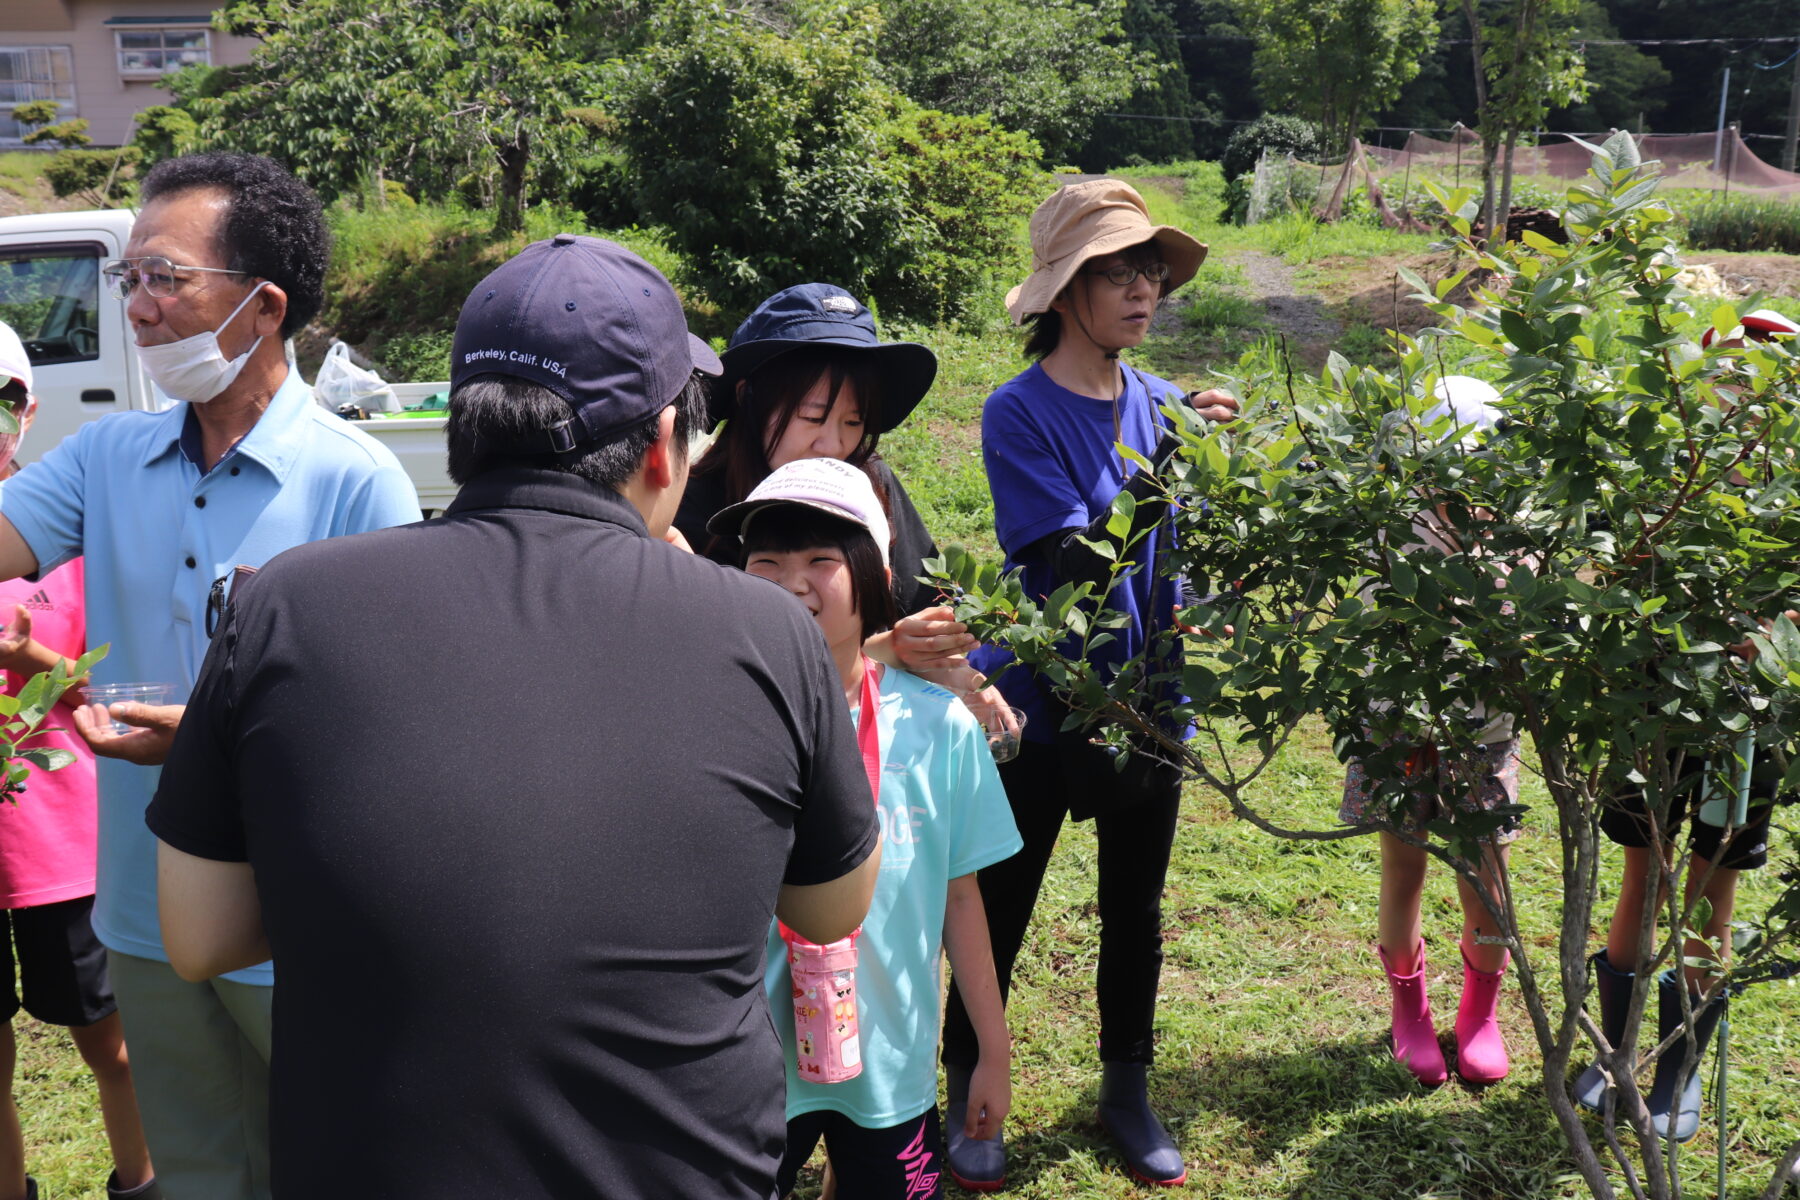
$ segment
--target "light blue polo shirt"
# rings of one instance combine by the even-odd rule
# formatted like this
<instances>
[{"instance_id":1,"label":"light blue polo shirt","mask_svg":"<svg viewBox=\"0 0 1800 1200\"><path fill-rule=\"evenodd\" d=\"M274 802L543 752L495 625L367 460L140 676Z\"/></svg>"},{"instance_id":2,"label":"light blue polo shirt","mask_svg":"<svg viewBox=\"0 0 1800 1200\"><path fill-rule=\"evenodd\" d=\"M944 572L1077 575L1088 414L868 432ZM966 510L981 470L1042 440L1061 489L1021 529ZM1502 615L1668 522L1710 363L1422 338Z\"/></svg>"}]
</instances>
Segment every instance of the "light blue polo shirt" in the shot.
<instances>
[{"instance_id":1,"label":"light blue polo shirt","mask_svg":"<svg viewBox=\"0 0 1800 1200\"><path fill-rule=\"evenodd\" d=\"M89 646L110 643L110 652L94 671L95 682L167 682L180 703L190 694L208 645L206 611L211 583L241 564L257 566L297 544L420 520L416 491L392 453L372 437L319 406L297 373L290 372L256 425L209 473L201 474L194 434L183 447L190 405L181 402L161 413L123 412L89 423L0 487L0 509L36 555L41 573L84 555ZM113 950L166 962L160 934L155 881L156 844L143 819L161 769L100 758L98 876L93 925L102 943ZM267 964L229 975L238 982L272 984L272 972Z\"/></svg>"}]
</instances>

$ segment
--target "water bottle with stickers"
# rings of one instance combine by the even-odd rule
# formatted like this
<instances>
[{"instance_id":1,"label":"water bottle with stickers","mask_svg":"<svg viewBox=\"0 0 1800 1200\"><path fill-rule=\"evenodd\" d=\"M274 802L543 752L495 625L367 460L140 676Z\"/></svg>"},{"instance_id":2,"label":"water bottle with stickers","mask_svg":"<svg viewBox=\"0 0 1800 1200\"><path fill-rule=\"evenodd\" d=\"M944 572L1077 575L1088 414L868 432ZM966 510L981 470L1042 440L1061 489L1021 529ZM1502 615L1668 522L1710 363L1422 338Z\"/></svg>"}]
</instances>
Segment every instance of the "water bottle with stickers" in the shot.
<instances>
[{"instance_id":1,"label":"water bottle with stickers","mask_svg":"<svg viewBox=\"0 0 1800 1200\"><path fill-rule=\"evenodd\" d=\"M862 1072L856 1003L855 970L860 929L843 939L823 945L808 941L783 925L780 929L788 950L795 1021L795 1046L799 1078L817 1083L838 1083L854 1078Z\"/></svg>"}]
</instances>

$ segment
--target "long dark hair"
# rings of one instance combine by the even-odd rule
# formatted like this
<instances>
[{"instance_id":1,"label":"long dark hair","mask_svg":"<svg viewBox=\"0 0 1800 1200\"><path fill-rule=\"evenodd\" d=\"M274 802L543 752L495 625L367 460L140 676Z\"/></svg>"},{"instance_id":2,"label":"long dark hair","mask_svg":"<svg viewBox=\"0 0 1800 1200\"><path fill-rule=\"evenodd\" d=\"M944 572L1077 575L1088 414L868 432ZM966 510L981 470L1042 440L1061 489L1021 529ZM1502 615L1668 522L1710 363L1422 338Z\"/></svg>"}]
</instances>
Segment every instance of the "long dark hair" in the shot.
<instances>
[{"instance_id":1,"label":"long dark hair","mask_svg":"<svg viewBox=\"0 0 1800 1200\"><path fill-rule=\"evenodd\" d=\"M738 503L772 471L768 456L805 398L822 379L828 379L826 407L831 412L848 383L863 420L863 437L845 461L860 468L873 456L879 436L883 387L872 356L852 349L826 346L803 346L773 358L750 373L738 395L734 410L723 433L692 468L695 476L723 472L725 505Z\"/></svg>"},{"instance_id":2,"label":"long dark hair","mask_svg":"<svg viewBox=\"0 0 1800 1200\"><path fill-rule=\"evenodd\" d=\"M756 552L783 553L827 547L842 552L850 576L853 607L861 619L863 640L892 627L900 616L883 561L873 535L863 526L802 504L777 504L758 511L743 534L744 564Z\"/></svg>"}]
</instances>

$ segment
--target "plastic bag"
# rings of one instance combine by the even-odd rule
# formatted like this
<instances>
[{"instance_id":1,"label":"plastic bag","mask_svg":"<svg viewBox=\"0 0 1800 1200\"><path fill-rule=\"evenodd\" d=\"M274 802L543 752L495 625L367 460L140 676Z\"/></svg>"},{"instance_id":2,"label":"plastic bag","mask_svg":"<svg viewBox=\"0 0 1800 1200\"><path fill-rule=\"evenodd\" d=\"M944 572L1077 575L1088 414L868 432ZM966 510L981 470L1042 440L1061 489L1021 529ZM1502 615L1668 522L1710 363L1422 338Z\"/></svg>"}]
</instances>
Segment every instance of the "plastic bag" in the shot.
<instances>
[{"instance_id":1,"label":"plastic bag","mask_svg":"<svg viewBox=\"0 0 1800 1200\"><path fill-rule=\"evenodd\" d=\"M313 388L316 399L328 409L336 411L348 405L372 412L396 412L401 410L400 401L388 383L375 372L356 365L350 358L350 348L340 340L334 340L328 350L318 372Z\"/></svg>"}]
</instances>

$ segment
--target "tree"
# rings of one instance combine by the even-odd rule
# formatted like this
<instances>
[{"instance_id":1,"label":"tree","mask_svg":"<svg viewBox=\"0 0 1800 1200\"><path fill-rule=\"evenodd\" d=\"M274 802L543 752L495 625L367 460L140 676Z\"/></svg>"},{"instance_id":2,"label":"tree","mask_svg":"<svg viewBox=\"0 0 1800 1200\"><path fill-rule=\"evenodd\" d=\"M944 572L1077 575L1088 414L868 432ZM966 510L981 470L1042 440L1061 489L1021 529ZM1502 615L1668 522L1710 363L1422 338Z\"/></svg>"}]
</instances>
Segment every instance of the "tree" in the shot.
<instances>
[{"instance_id":1,"label":"tree","mask_svg":"<svg viewBox=\"0 0 1800 1200\"><path fill-rule=\"evenodd\" d=\"M594 77L586 20L597 0L240 0L220 11L215 20L222 32L259 39L250 64L215 95L189 99L203 143L262 152L283 160L328 198L356 190L369 180L398 179L416 194L442 196L468 172L495 181L497 233L520 229L532 169L563 154L577 130L565 113L588 99Z\"/></svg>"},{"instance_id":2,"label":"tree","mask_svg":"<svg viewBox=\"0 0 1800 1200\"><path fill-rule=\"evenodd\" d=\"M1681 901L1689 844L1669 831L1678 775L1706 762L1712 787L1727 789L1741 738L1785 769L1783 791L1799 783L1800 631L1783 615L1800 590L1800 497L1790 479L1800 452L1800 357L1780 346L1731 347L1732 307L1697 313L1678 285L1672 218L1626 134L1595 153L1593 172L1563 217L1567 246L1527 233L1526 244L1482 252L1468 236L1475 207L1468 190L1441 196L1458 236L1463 269L1432 286L1410 277L1443 324L1402 342L1397 374L1353 367L1335 355L1319 382L1298 381L1280 358L1247 361L1244 420L1209 429L1179 405L1169 409L1181 446L1156 476L1171 507L1176 547L1156 568L1211 595L1180 613L1182 623L1206 631L1171 677L1168 638L1108 676L1088 662L1088 652L1120 618L1105 609L1110 583L1027 597L1014 575L952 549L939 574L972 632L1010 647L1087 716L1095 736L1128 753L1133 739L1216 789L1239 817L1278 837L1313 840L1358 836L1364 829L1282 827L1245 797L1303 719L1323 720L1343 756L1361 756L1395 802L1411 787L1402 766L1409 748L1430 743L1446 762L1469 761L1482 725L1476 709L1512 713L1546 791L1563 867L1563 894L1540 898L1560 919L1553 954L1520 938L1510 880L1489 912L1511 955L1542 1059L1544 1092L1585 1184L1602 1200L1618 1195L1605 1161L1610 1159L1637 1200L1675 1196L1679 1148L1656 1137L1634 1076L1670 1049L1630 1028L1614 1047L1582 1011L1600 863L1596 830L1599 808L1641 787L1656 818L1663 887L1648 887L1634 1003L1640 1007L1659 967L1683 962L1685 935L1706 919ZM1800 968L1800 871L1791 871L1725 968L1723 946L1696 957L1713 972L1709 996ZM1450 369L1489 375L1505 389L1506 431L1481 440L1446 416L1428 420L1434 382ZM1512 812L1464 813L1431 826L1443 841L1421 845L1473 884L1480 841ZM1566 1087L1572 1065L1597 1054L1616 1082L1616 1100L1596 1126L1580 1116ZM1115 562L1112 581L1138 568L1129 534L1136 506L1128 492L1115 502L1110 538L1092 544ZM1475 268L1507 282L1463 307L1445 301ZM1144 714L1131 701L1165 679L1183 691ZM1454 535L1419 549L1415 523L1429 511ZM1623 309L1626 334L1610 339L1600 305ZM1800 1154L1795 1143L1763 1195L1774 1197ZM1800 859L1790 834L1770 849L1785 865ZM1746 638L1760 651L1752 661L1725 651ZM1167 731L1198 725L1191 742Z\"/></svg>"},{"instance_id":3,"label":"tree","mask_svg":"<svg viewBox=\"0 0 1800 1200\"><path fill-rule=\"evenodd\" d=\"M1418 74L1422 59L1434 40L1436 0L1237 0L1240 13L1255 39L1255 69L1260 93L1271 106L1291 105L1321 126L1333 151L1343 147L1362 130L1365 118L1394 100L1402 86Z\"/></svg>"},{"instance_id":4,"label":"tree","mask_svg":"<svg viewBox=\"0 0 1800 1200\"><path fill-rule=\"evenodd\" d=\"M1231 0L1172 0L1171 15L1176 25L1182 65L1193 106L1193 155L1203 159L1218 159L1236 123L1250 121L1262 111L1256 100L1250 48L1252 40L1241 26Z\"/></svg>"},{"instance_id":5,"label":"tree","mask_svg":"<svg viewBox=\"0 0 1800 1200\"><path fill-rule=\"evenodd\" d=\"M1595 40L1581 43L1588 94L1570 107L1550 112L1546 121L1561 129L1579 132L1597 132L1612 129L1639 129L1639 122L1656 103L1658 93L1669 85L1673 77L1655 56L1639 46L1614 44L1622 36L1598 0L1583 0L1574 20L1577 38Z\"/></svg>"},{"instance_id":6,"label":"tree","mask_svg":"<svg viewBox=\"0 0 1800 1200\"><path fill-rule=\"evenodd\" d=\"M1195 144L1189 122L1196 109L1182 68L1177 25L1162 0L1127 0L1123 22L1138 71L1137 86L1118 114L1100 114L1075 160L1087 171L1103 171L1112 166L1133 162L1158 163L1190 158Z\"/></svg>"},{"instance_id":7,"label":"tree","mask_svg":"<svg viewBox=\"0 0 1800 1200\"><path fill-rule=\"evenodd\" d=\"M81 118L57 121L61 109L55 100L44 100L18 105L13 114L22 127L35 126L20 139L28 145L59 149L44 165L44 174L57 197L79 196L94 207L107 207L116 202L120 193L130 191L121 178L121 170L137 161L138 152L130 147L111 149L90 149L89 121Z\"/></svg>"},{"instance_id":8,"label":"tree","mask_svg":"<svg viewBox=\"0 0 1800 1200\"><path fill-rule=\"evenodd\" d=\"M1483 148L1482 230L1485 238L1503 240L1511 203L1514 150L1523 131L1539 128L1549 110L1581 100L1587 93L1582 52L1572 41L1573 21L1580 11L1581 0L1499 0L1483 5L1483 0L1461 0L1470 35L1478 104L1478 125ZM1495 171L1497 160L1501 166L1497 207Z\"/></svg>"},{"instance_id":9,"label":"tree","mask_svg":"<svg viewBox=\"0 0 1800 1200\"><path fill-rule=\"evenodd\" d=\"M666 226L711 299L729 308L747 308L777 288L805 279L827 280L872 296L893 313L935 319L958 316L992 272L1015 265L1016 226L1041 191L1037 146L1025 135L998 129L987 119L923 111L880 80L871 52L881 28L876 9L819 8L791 26L709 0L667 5L643 51L621 65L613 87L618 133L636 188L637 210Z\"/></svg>"},{"instance_id":10,"label":"tree","mask_svg":"<svg viewBox=\"0 0 1800 1200\"><path fill-rule=\"evenodd\" d=\"M1078 150L1097 115L1125 103L1146 73L1124 31L1125 0L890 0L881 6L881 30L875 49L885 77L911 100L927 108L960 115L985 114L999 126L1026 132L1038 142L1052 162L1063 161Z\"/></svg>"},{"instance_id":11,"label":"tree","mask_svg":"<svg viewBox=\"0 0 1800 1200\"><path fill-rule=\"evenodd\" d=\"M87 132L90 123L81 117L58 122L61 110L57 101L41 100L18 105L13 111L13 116L21 128L34 127L22 136L21 141L26 145L62 148L80 148L91 144L92 138Z\"/></svg>"}]
</instances>

